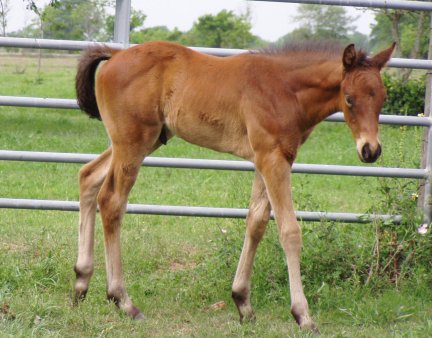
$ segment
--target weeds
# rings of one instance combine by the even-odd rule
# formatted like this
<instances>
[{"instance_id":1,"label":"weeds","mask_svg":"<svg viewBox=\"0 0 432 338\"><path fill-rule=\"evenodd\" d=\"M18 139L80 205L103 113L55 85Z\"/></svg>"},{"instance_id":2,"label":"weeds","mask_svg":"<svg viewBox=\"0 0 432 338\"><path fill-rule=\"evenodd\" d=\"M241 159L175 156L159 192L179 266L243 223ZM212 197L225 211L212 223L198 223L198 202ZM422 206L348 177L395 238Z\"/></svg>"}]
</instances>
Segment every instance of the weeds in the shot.
<instances>
[{"instance_id":1,"label":"weeds","mask_svg":"<svg viewBox=\"0 0 432 338\"><path fill-rule=\"evenodd\" d=\"M371 260L366 284L369 284L372 280L389 282L398 288L401 279L414 279L417 270L422 268L431 269L430 256L432 247L431 242L431 234L427 232L423 235L419 233L418 229L423 222L423 216L417 205L417 201L419 185L418 181L401 179L378 178L378 186L381 198L377 202L376 206L369 211L384 210L388 213L402 216L401 224L395 224L391 221L386 222L375 221L374 227L375 236ZM406 127L399 127L399 137L395 142L396 151L392 152L390 159L391 164L405 163L409 168L418 166L419 159L410 158L404 150L404 146L408 141Z\"/></svg>"}]
</instances>

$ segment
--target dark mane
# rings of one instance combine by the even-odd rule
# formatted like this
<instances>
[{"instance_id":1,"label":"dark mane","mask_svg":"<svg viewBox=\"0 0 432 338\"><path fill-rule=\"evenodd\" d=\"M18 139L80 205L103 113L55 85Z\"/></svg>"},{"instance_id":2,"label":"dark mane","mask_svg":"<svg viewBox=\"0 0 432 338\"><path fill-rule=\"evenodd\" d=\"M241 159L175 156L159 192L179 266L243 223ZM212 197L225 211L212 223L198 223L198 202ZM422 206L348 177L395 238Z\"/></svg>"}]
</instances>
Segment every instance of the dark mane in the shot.
<instances>
[{"instance_id":1,"label":"dark mane","mask_svg":"<svg viewBox=\"0 0 432 338\"><path fill-rule=\"evenodd\" d=\"M324 40L320 41L292 41L281 44L273 44L259 50L258 53L262 54L277 55L283 55L295 53L300 53L315 54L330 56L340 55L341 51L343 50L343 46L339 43L335 41L329 41Z\"/></svg>"},{"instance_id":2,"label":"dark mane","mask_svg":"<svg viewBox=\"0 0 432 338\"><path fill-rule=\"evenodd\" d=\"M343 51L346 46L337 41L329 40L315 41L292 41L282 44L273 44L258 50L255 53L263 55L276 56L298 57L305 58L309 61L316 61L342 58ZM365 51L359 49L357 56L357 62L359 66L367 67L372 66Z\"/></svg>"}]
</instances>

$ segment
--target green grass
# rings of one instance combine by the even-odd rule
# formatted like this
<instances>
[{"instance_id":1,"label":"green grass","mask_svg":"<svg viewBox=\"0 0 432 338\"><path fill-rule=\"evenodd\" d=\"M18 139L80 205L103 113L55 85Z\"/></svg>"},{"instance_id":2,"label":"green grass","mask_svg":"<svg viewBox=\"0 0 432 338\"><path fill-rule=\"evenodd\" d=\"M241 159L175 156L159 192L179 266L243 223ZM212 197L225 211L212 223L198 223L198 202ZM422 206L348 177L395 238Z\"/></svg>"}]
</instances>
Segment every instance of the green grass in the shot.
<instances>
[{"instance_id":1,"label":"green grass","mask_svg":"<svg viewBox=\"0 0 432 338\"><path fill-rule=\"evenodd\" d=\"M77 308L71 306L71 296L77 247L78 213L1 209L0 225L0 336L111 337L307 337L295 324L289 312L289 296L284 258L278 242L275 225L272 221L257 254L253 280L253 301L257 315L256 324L239 325L235 307L230 299L230 289L243 239L244 220L126 215L122 231L123 258L126 281L130 295L147 317L143 322L132 322L105 300L105 279L102 234L99 218L97 225L95 269L87 300ZM366 284L368 269L374 263L375 224L302 223L304 238L303 265L304 283L312 314L324 337L432 337L432 323L430 312L432 301L430 266L424 263L422 253L428 258L431 238L416 239L415 259L417 264L405 264L397 285L380 275ZM67 152L100 153L107 147L107 138L102 124L77 111L65 110L0 107L0 149ZM130 203L247 207L253 174L226 171L143 168L130 197ZM411 203L410 196L417 188L417 181L397 179L397 186L381 179L297 174L293 179L293 190L297 209L365 213L369 211L392 212L385 201L398 197L403 205ZM78 200L77 176L80 165L71 164L33 163L0 161L0 197ZM44 59L41 75L36 73L36 59L7 59L1 62L0 95L16 95L73 98L74 59ZM341 124L322 123L299 152L298 162L360 165L348 128ZM421 128L384 127L382 131L384 154L377 166L419 167ZM153 156L233 159L229 156L189 145L177 138L157 151ZM414 237L417 224L405 225L409 237ZM213 311L211 305L223 300L227 306Z\"/></svg>"}]
</instances>

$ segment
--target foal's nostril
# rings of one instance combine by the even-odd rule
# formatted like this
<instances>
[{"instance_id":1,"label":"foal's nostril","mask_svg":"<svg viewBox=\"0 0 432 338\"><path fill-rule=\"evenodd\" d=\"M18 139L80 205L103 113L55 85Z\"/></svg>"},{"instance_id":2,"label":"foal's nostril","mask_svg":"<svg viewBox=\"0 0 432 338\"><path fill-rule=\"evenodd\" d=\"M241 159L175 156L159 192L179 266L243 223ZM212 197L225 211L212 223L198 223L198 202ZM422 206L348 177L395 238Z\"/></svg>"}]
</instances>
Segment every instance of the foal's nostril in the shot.
<instances>
[{"instance_id":1,"label":"foal's nostril","mask_svg":"<svg viewBox=\"0 0 432 338\"><path fill-rule=\"evenodd\" d=\"M361 156L362 154L362 158L365 162L369 162L369 160L371 156L371 151L369 143L367 143L362 147Z\"/></svg>"},{"instance_id":2,"label":"foal's nostril","mask_svg":"<svg viewBox=\"0 0 432 338\"><path fill-rule=\"evenodd\" d=\"M369 143L366 143L363 147L361 151L361 152L362 161L369 163L375 162L381 154L381 147L379 143L378 145L374 153L373 153Z\"/></svg>"},{"instance_id":3,"label":"foal's nostril","mask_svg":"<svg viewBox=\"0 0 432 338\"><path fill-rule=\"evenodd\" d=\"M375 160L378 159L382 152L382 149L380 144L379 143L375 153Z\"/></svg>"}]
</instances>

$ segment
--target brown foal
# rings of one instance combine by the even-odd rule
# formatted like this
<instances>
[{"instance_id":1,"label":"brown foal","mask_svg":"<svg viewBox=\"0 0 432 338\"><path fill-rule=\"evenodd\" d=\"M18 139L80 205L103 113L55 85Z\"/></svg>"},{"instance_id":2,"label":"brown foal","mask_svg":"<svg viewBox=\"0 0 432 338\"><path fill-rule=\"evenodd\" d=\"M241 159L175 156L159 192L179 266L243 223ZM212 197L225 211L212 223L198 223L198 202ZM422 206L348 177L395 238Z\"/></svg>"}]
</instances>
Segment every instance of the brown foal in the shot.
<instances>
[{"instance_id":1,"label":"brown foal","mask_svg":"<svg viewBox=\"0 0 432 338\"><path fill-rule=\"evenodd\" d=\"M300 255L302 245L301 230L295 216L291 194L291 169L299 147L308 137L315 125L336 111L341 110L356 142L359 158L365 162L374 162L380 156L381 148L378 132L378 117L386 95L380 74L381 69L391 57L394 45L372 57L350 45L343 49L333 45L319 43L297 44L278 49L246 53L228 57L216 57L202 54L177 44L166 42L150 42L124 50L118 50L102 46L92 47L85 51L79 64L76 80L78 104L88 115L102 120L112 142L111 146L96 159L85 165L80 172L80 212L78 257L75 267L76 276L75 291L77 300L85 297L94 268L93 255L95 216L98 205L103 221L108 298L131 317L139 319L144 316L133 304L126 291L121 264L120 241L120 226L126 207L128 195L135 181L144 158L172 137L177 136L191 143L222 152L234 154L255 164L256 168L243 248L232 286L232 296L240 315L240 320L252 320L254 315L250 300L252 267L256 250L268 223L271 209L273 209L288 267L292 314L300 327L316 330L310 315L301 280Z\"/></svg>"}]
</instances>

